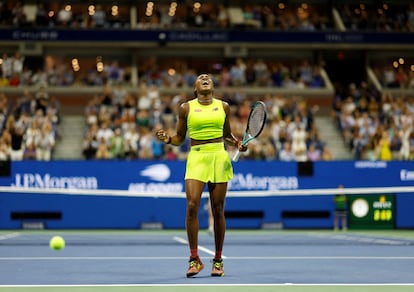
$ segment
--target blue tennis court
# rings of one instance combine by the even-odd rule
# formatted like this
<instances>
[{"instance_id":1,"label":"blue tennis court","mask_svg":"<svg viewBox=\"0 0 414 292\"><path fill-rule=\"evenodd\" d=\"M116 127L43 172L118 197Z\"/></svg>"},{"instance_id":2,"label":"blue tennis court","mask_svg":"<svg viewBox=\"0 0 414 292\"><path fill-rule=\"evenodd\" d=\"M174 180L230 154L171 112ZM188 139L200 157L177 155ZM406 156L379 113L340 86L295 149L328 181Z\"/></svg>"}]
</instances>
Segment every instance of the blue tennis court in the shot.
<instances>
[{"instance_id":1,"label":"blue tennis court","mask_svg":"<svg viewBox=\"0 0 414 292\"><path fill-rule=\"evenodd\" d=\"M156 286L173 287L177 285L227 285L231 287L254 285L263 287L309 285L320 288L326 285L340 285L350 287L361 285L369 287L395 285L401 289L414 287L414 233L409 231L350 231L346 232L322 231L305 231L269 230L245 231L231 230L227 232L224 251L225 261L225 276L221 278L210 277L211 259L214 251L213 238L205 231L200 231L199 248L201 257L206 267L198 276L189 279L184 276L187 268L188 252L185 230L151 231L1 231L0 236L0 290L11 288L62 287L119 287L141 287ZM59 251L52 251L47 244L53 235L62 235L66 241L66 249Z\"/></svg>"}]
</instances>

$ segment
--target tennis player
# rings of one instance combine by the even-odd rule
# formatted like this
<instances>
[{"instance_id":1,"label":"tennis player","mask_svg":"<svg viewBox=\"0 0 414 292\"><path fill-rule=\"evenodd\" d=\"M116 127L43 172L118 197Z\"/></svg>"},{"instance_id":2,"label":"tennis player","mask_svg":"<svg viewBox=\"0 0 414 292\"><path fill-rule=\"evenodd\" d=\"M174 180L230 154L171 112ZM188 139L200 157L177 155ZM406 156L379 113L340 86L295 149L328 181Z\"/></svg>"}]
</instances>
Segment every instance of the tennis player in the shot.
<instances>
[{"instance_id":1,"label":"tennis player","mask_svg":"<svg viewBox=\"0 0 414 292\"><path fill-rule=\"evenodd\" d=\"M191 148L187 157L185 178L187 203L186 210L186 228L190 251L189 267L186 276L191 277L197 275L204 267L198 255L198 238L199 226L198 215L202 193L206 183L208 187L214 220L214 230L215 252L211 276L224 276L222 254L226 225L224 213L224 206L228 182L233 176L233 170L229 155L225 148L225 143L236 147L242 152L247 151L247 146L242 144L232 133L229 120L230 110L228 103L213 97L214 86L212 78L207 74L201 74L196 79L194 92L195 98L180 105L179 109L175 135L171 136L164 130L156 131L157 138L168 144L179 146L185 141L187 130L191 143Z\"/></svg>"}]
</instances>

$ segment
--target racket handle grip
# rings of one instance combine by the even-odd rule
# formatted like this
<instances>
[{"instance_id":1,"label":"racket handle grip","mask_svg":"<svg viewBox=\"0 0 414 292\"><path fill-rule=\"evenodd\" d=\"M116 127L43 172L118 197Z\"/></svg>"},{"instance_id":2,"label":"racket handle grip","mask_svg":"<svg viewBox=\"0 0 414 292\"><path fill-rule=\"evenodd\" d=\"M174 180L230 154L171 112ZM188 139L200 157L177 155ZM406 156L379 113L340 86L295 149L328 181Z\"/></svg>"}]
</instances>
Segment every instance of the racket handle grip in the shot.
<instances>
[{"instance_id":1,"label":"racket handle grip","mask_svg":"<svg viewBox=\"0 0 414 292\"><path fill-rule=\"evenodd\" d=\"M237 162L238 161L241 154L241 153L238 149L237 151L233 157L232 161L235 162Z\"/></svg>"}]
</instances>

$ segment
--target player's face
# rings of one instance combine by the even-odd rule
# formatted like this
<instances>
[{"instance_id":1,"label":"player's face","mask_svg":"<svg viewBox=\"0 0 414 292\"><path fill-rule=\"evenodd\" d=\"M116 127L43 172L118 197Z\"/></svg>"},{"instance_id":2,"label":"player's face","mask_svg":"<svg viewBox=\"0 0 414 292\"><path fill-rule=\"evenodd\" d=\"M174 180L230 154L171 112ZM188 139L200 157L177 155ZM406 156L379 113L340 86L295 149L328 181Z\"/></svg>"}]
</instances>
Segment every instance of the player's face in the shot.
<instances>
[{"instance_id":1,"label":"player's face","mask_svg":"<svg viewBox=\"0 0 414 292\"><path fill-rule=\"evenodd\" d=\"M195 88L198 93L204 94L208 94L212 92L214 88L213 80L211 79L210 75L206 74L202 74L198 76L195 84Z\"/></svg>"}]
</instances>

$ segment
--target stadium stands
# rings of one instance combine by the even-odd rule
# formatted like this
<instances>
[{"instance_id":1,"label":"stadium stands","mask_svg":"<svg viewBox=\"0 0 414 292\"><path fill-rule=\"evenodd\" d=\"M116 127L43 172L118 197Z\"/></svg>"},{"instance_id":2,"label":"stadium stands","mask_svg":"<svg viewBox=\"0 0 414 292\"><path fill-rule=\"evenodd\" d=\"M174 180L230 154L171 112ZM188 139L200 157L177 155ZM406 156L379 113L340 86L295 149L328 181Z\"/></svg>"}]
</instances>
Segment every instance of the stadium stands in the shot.
<instances>
[{"instance_id":1,"label":"stadium stands","mask_svg":"<svg viewBox=\"0 0 414 292\"><path fill-rule=\"evenodd\" d=\"M402 94L392 89L414 89L413 56L403 41L393 45L398 46L398 52L387 51L387 58L383 58L384 51L374 50L363 57L374 74L367 74L363 65L355 69L358 73L346 72L338 78L336 65L343 66L356 51L350 53L341 46L343 36L335 33L344 29L350 32L386 32L396 35L413 31L413 5L408 1L395 1L387 4L374 1L320 1L310 4L293 1L270 4L265 1L247 1L210 2L212 3L158 1L133 4L129 1L121 1L116 5L103 1L95 6L72 0L70 5L59 1L26 2L4 1L0 7L0 29L9 32L14 43L5 37L0 40L4 45L1 60L0 130L2 134L0 145L0 157L10 158L11 150L16 147L28 154L21 159L52 159L54 145L60 141L59 126L62 98L81 101L85 117L85 131L83 145L84 159L185 159L185 148L160 147L152 138L151 131L161 126L173 129L177 104L191 97L191 87L198 72L210 72L216 81L217 96L229 102L233 108L235 131L241 136L243 128L241 116L245 104L258 97L266 102L270 115L269 126L244 159L281 159L281 153L287 148L297 149L296 129L306 129L299 147L310 155L295 156L295 160L320 160L333 159L328 141L324 141L314 123L316 106L324 95L320 111L325 112L324 106L329 103L329 96L333 96L333 119L355 159L412 159L412 93ZM271 32L286 37L286 41L270 46L273 40L260 44L251 38L240 44L204 41L205 47L195 43L167 48L173 37L188 37L160 33L158 41L142 47L128 46L132 41L124 41L118 49L112 43L95 41L90 48L82 35L73 36L70 32L81 31L94 34L103 31L127 38L128 32L155 32L159 30L213 32L209 34L189 37L221 37L221 32ZM18 126L22 117L29 121L40 120L39 133L43 127L49 131L50 155L34 156L36 146L29 137L30 123ZM299 44L295 37L319 36L320 31L325 39L319 46L310 41ZM355 38L364 38L358 45L359 49L372 45L363 35L349 35ZM335 62L326 62L334 54ZM335 94L331 88L331 80L335 87ZM32 29L40 33L34 35Z\"/></svg>"}]
</instances>

